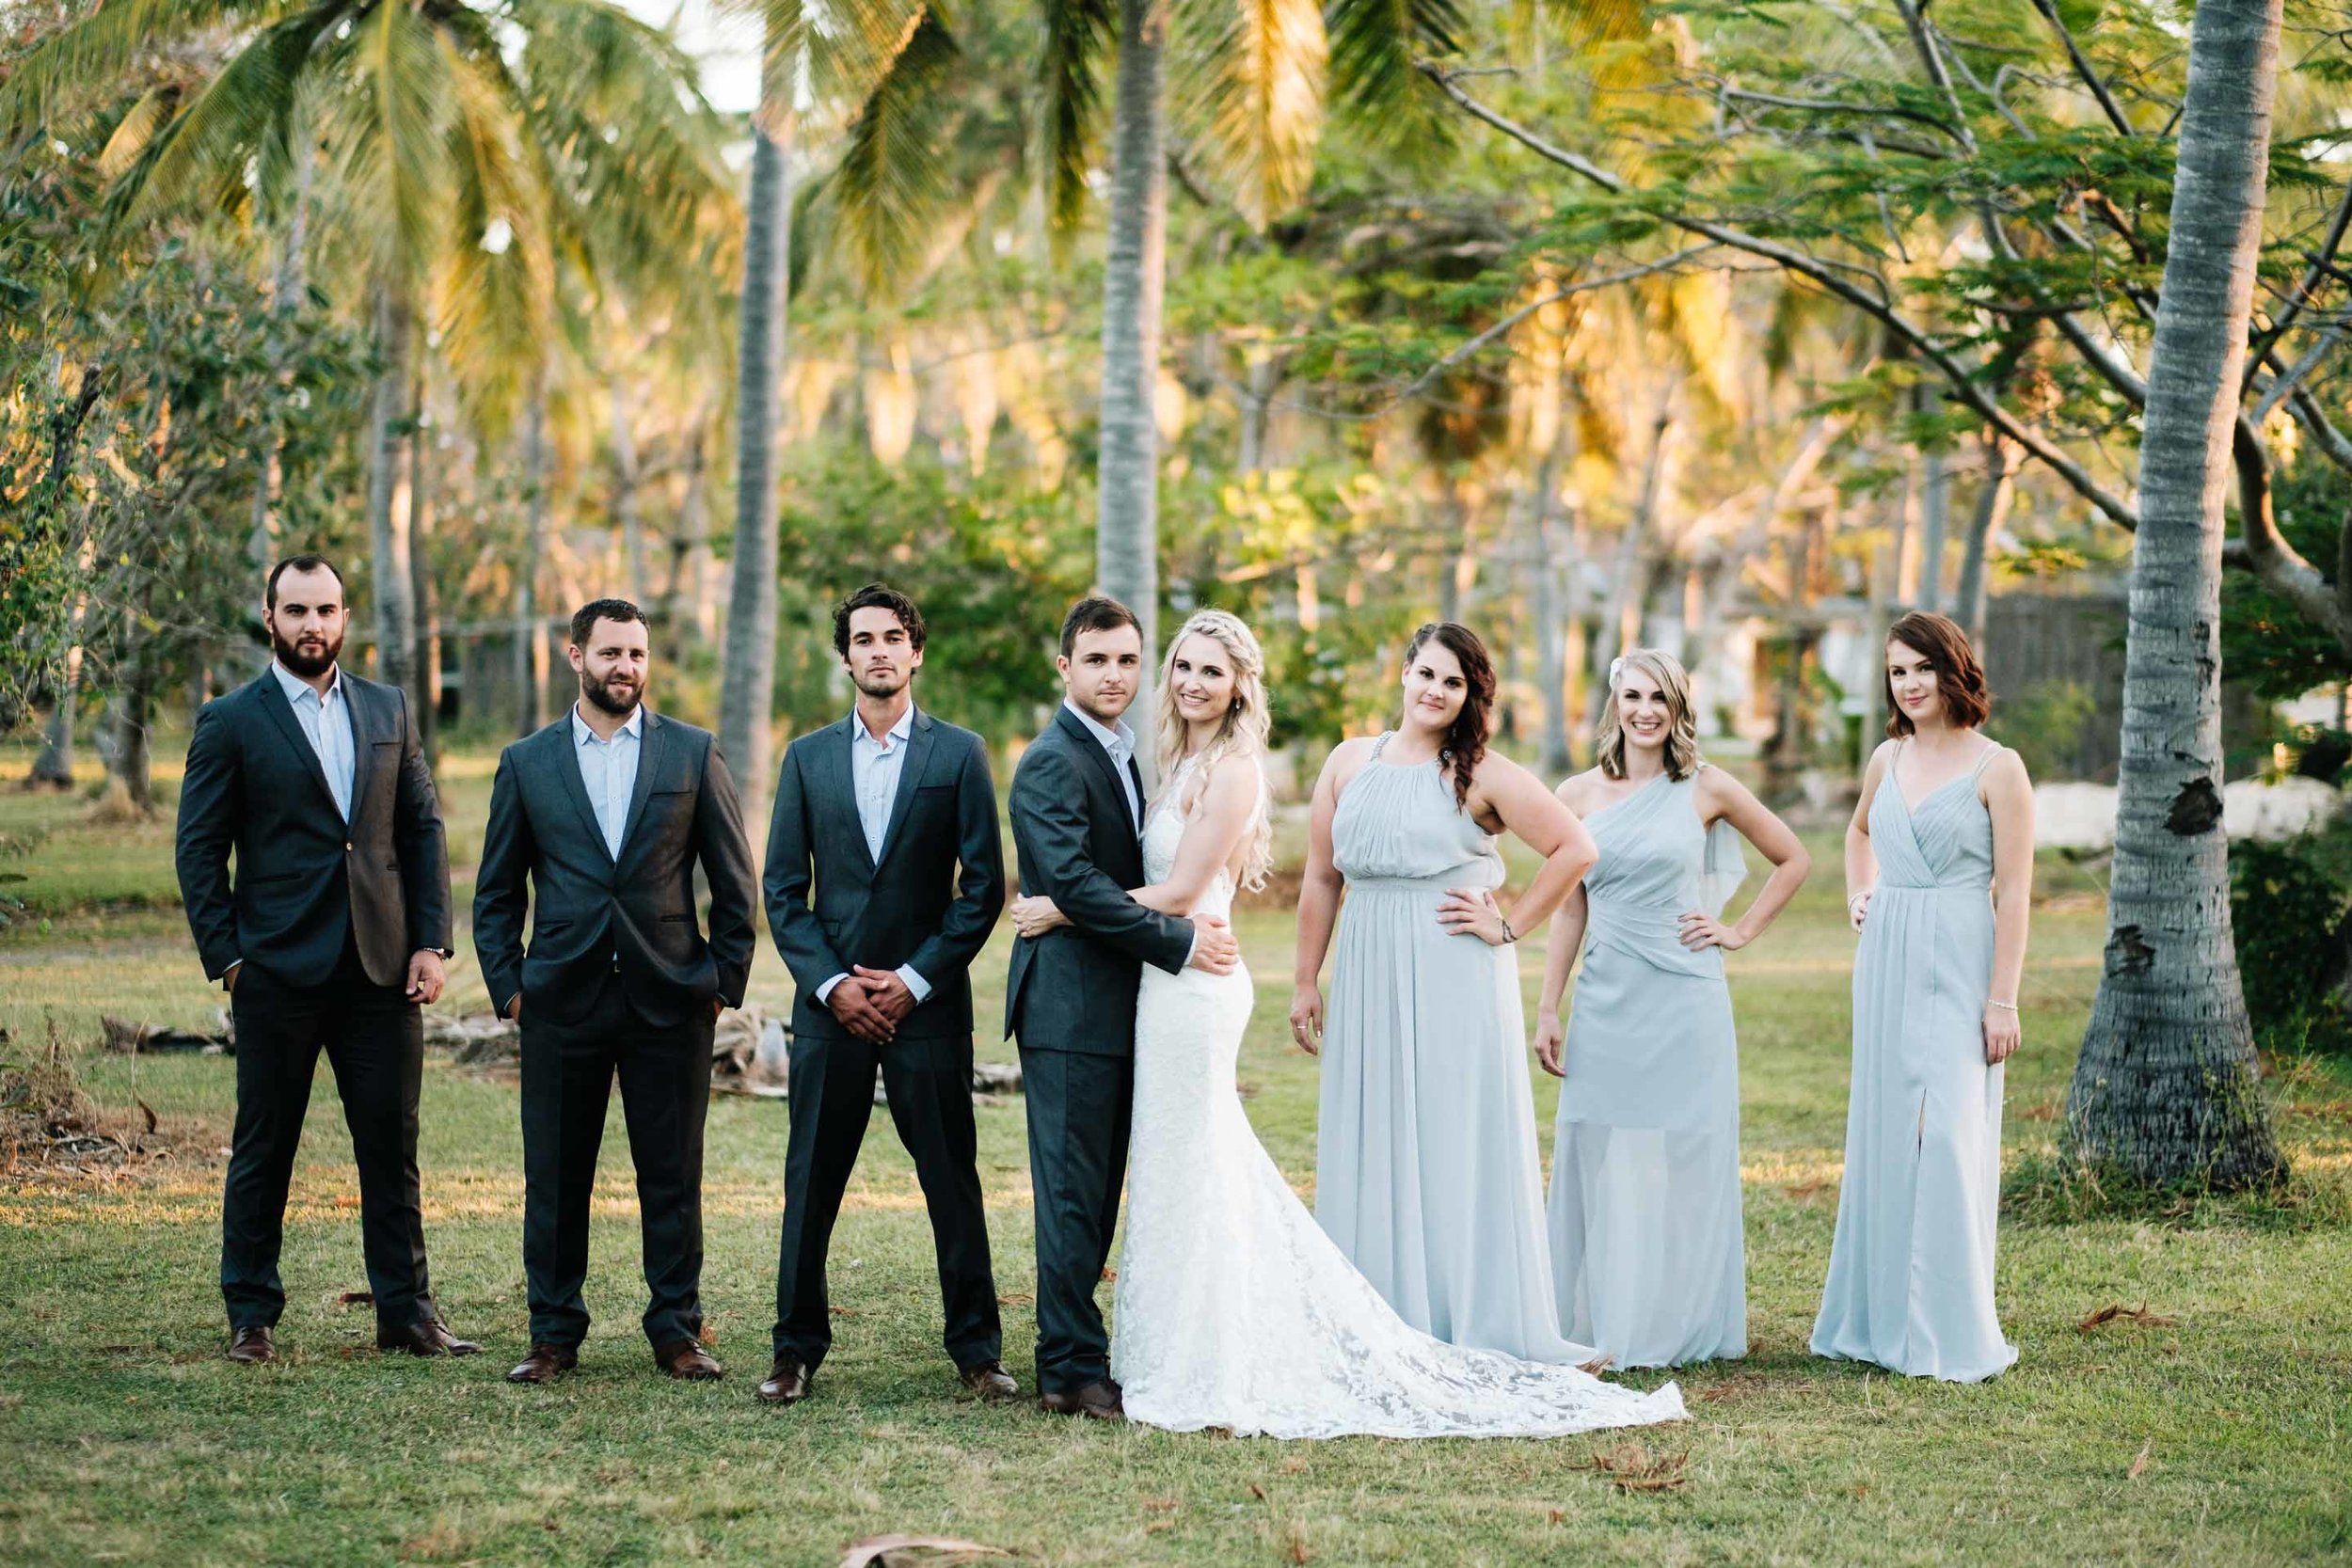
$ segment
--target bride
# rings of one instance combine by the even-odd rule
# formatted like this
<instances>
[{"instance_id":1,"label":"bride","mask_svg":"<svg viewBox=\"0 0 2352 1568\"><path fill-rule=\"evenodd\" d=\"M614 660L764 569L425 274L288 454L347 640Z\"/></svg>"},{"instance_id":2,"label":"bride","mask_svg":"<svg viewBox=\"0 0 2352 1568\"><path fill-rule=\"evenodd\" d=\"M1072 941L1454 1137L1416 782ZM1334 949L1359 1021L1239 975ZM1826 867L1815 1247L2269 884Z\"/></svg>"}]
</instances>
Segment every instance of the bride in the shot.
<instances>
[{"instance_id":1,"label":"bride","mask_svg":"<svg viewBox=\"0 0 2352 1568\"><path fill-rule=\"evenodd\" d=\"M1235 1066L1254 996L1247 967L1225 975L1146 970L1138 998L1127 1226L1115 1292L1112 1365L1130 1418L1171 1430L1220 1429L1281 1437L1545 1436L1679 1418L1684 1407L1674 1385L1648 1395L1607 1384L1574 1367L1532 1363L1438 1341L1403 1322L1328 1238L1257 1140L1236 1091ZM1174 762L1147 819L1142 847L1150 885L1132 894L1138 902L1171 914L1229 911L1236 884L1260 887L1271 864L1269 801L1261 764L1269 724L1259 642L1236 616L1210 610L1192 614L1171 641L1159 682L1158 754ZM1063 923L1049 898L1016 901L1015 923L1030 936Z\"/></svg>"}]
</instances>

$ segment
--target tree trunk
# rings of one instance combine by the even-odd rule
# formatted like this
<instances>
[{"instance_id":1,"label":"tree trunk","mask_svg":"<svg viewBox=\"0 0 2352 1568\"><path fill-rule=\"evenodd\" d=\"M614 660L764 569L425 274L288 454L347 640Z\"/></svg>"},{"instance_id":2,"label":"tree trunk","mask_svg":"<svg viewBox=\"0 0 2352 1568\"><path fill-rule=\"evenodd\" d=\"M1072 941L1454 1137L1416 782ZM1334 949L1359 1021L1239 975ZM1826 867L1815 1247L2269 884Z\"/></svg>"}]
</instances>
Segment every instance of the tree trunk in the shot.
<instances>
[{"instance_id":1,"label":"tree trunk","mask_svg":"<svg viewBox=\"0 0 2352 1568\"><path fill-rule=\"evenodd\" d=\"M776 482L779 381L786 343L792 195L790 81L783 70L771 66L755 127L739 331L737 512L721 698L720 743L748 801L760 800L768 787L778 597L778 529Z\"/></svg>"},{"instance_id":2,"label":"tree trunk","mask_svg":"<svg viewBox=\"0 0 2352 1568\"><path fill-rule=\"evenodd\" d=\"M1648 572L1644 549L1655 523L1665 452L1671 429L1672 388L1661 400L1652 428L1652 438L1635 509L1620 540L1611 606L1600 626L1602 642L1593 651L1592 663L1600 677L1593 683L1586 726L1597 725L1611 693L1608 666L1629 647L1638 644L1641 609L1646 594Z\"/></svg>"},{"instance_id":3,"label":"tree trunk","mask_svg":"<svg viewBox=\"0 0 2352 1568\"><path fill-rule=\"evenodd\" d=\"M1142 625L1144 678L1133 703L1147 781L1155 775L1151 741L1158 650L1156 531L1157 433L1154 411L1162 318L1168 198L1165 144L1168 0L1119 0L1119 40L1111 135L1112 173L1104 296L1096 577L1101 590L1129 605Z\"/></svg>"},{"instance_id":4,"label":"tree trunk","mask_svg":"<svg viewBox=\"0 0 2352 1568\"><path fill-rule=\"evenodd\" d=\"M1983 434L1984 476L1965 544L1954 602L1954 616L1976 644L1982 644L1986 594L1986 553L1990 538L2001 527L2013 493L2016 450L1997 433L1989 429Z\"/></svg>"},{"instance_id":5,"label":"tree trunk","mask_svg":"<svg viewBox=\"0 0 2352 1568\"><path fill-rule=\"evenodd\" d=\"M547 639L536 599L536 588L545 554L547 528L546 398L543 374L533 385L526 411L525 450L526 535L523 558L515 578L514 676L516 693L516 736L534 734L542 726L548 657Z\"/></svg>"},{"instance_id":6,"label":"tree trunk","mask_svg":"<svg viewBox=\"0 0 2352 1568\"><path fill-rule=\"evenodd\" d=\"M296 146L293 208L282 242L272 298L272 325L266 350L275 381L281 380L288 345L283 338L283 325L293 316L305 283L305 252L316 151L308 144L304 117L297 111L293 135ZM281 479L280 459L282 434L274 407L260 435L247 547L248 556L257 567L265 570L275 556L275 509Z\"/></svg>"},{"instance_id":7,"label":"tree trunk","mask_svg":"<svg viewBox=\"0 0 2352 1568\"><path fill-rule=\"evenodd\" d=\"M373 597L377 680L392 685L409 687L414 620L406 549L406 403L410 392L408 370L413 316L400 281L378 285L374 325L381 365L371 398L368 436L368 513L371 550L370 590Z\"/></svg>"},{"instance_id":8,"label":"tree trunk","mask_svg":"<svg viewBox=\"0 0 2352 1568\"><path fill-rule=\"evenodd\" d=\"M2117 832L2103 974L2068 1097L2064 1141L2072 1158L2136 1183L2242 1188L2277 1180L2285 1171L2257 1085L2257 1061L2233 954L2227 842L2222 816L2218 625L2224 509L2252 287L2262 239L2267 150L2278 63L2282 0L2205 0L2194 9L2166 261L2150 365L2139 468L2140 511L2130 588Z\"/></svg>"},{"instance_id":9,"label":"tree trunk","mask_svg":"<svg viewBox=\"0 0 2352 1568\"><path fill-rule=\"evenodd\" d=\"M115 799L117 810L127 816L145 816L152 811L151 724L157 659L152 637L142 634L135 616L125 617L133 645L111 714L111 745L106 749L110 793Z\"/></svg>"},{"instance_id":10,"label":"tree trunk","mask_svg":"<svg viewBox=\"0 0 2352 1568\"><path fill-rule=\"evenodd\" d=\"M437 766L439 758L437 727L441 681L437 613L433 585L431 538L431 447L425 434L426 386L424 366L421 359L416 379L410 449L407 556L416 632L411 667L414 682L410 704L422 752L430 766Z\"/></svg>"},{"instance_id":11,"label":"tree trunk","mask_svg":"<svg viewBox=\"0 0 2352 1568\"><path fill-rule=\"evenodd\" d=\"M681 555L671 614L673 638L680 652L707 643L713 635L713 610L709 589L710 567L708 467L708 436L704 417L699 415L689 437L685 490L680 517Z\"/></svg>"},{"instance_id":12,"label":"tree trunk","mask_svg":"<svg viewBox=\"0 0 2352 1568\"><path fill-rule=\"evenodd\" d=\"M1921 452L1921 550L1914 602L1918 609L1936 612L1942 610L1941 584L1949 511L1949 467L1940 446L1930 446ZM1921 412L1933 416L1940 408L1940 399L1932 388L1921 388Z\"/></svg>"},{"instance_id":13,"label":"tree trunk","mask_svg":"<svg viewBox=\"0 0 2352 1568\"><path fill-rule=\"evenodd\" d=\"M610 382L611 445L613 463L613 507L621 529L627 596L643 609L649 604L650 580L639 498L639 470L623 381L617 374Z\"/></svg>"},{"instance_id":14,"label":"tree trunk","mask_svg":"<svg viewBox=\"0 0 2352 1568\"><path fill-rule=\"evenodd\" d=\"M1573 766L1567 730L1565 588L1557 513L1560 477L1570 437L1571 421L1564 415L1537 472L1532 521L1534 545L1534 573L1530 605L1536 624L1539 682L1542 689L1541 762L1547 776L1564 776Z\"/></svg>"}]
</instances>

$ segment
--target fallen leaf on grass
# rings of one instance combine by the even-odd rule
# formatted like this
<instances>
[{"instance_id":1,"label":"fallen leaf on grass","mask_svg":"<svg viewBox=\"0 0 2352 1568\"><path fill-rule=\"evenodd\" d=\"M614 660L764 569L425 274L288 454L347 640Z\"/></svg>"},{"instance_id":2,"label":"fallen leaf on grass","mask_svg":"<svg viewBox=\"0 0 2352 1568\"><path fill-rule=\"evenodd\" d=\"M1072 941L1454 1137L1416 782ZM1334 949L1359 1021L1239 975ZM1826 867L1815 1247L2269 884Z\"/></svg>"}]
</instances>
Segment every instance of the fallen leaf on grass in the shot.
<instances>
[{"instance_id":1,"label":"fallen leaf on grass","mask_svg":"<svg viewBox=\"0 0 2352 1568\"><path fill-rule=\"evenodd\" d=\"M1147 1512L1159 1513L1172 1513L1178 1506L1178 1499L1171 1497L1163 1498L1148 1498L1143 1500L1142 1506Z\"/></svg>"},{"instance_id":2,"label":"fallen leaf on grass","mask_svg":"<svg viewBox=\"0 0 2352 1568\"><path fill-rule=\"evenodd\" d=\"M853 1317L859 1314L853 1309L838 1305L833 1305L828 1307L830 1315L837 1317Z\"/></svg>"},{"instance_id":3,"label":"fallen leaf on grass","mask_svg":"<svg viewBox=\"0 0 2352 1568\"><path fill-rule=\"evenodd\" d=\"M1168 1518L1162 1518L1147 1522L1144 1527L1144 1533L1148 1535L1170 1531L1176 1528L1176 1521Z\"/></svg>"},{"instance_id":4,"label":"fallen leaf on grass","mask_svg":"<svg viewBox=\"0 0 2352 1568\"><path fill-rule=\"evenodd\" d=\"M1618 1490L1629 1492L1659 1492L1686 1488L1688 1453L1653 1455L1642 1443L1626 1443L1593 1454L1585 1466L1609 1476Z\"/></svg>"},{"instance_id":5,"label":"fallen leaf on grass","mask_svg":"<svg viewBox=\"0 0 2352 1568\"><path fill-rule=\"evenodd\" d=\"M998 1295L998 1305L1005 1307L1032 1307L1036 1304L1034 1295L1027 1293L1009 1293Z\"/></svg>"},{"instance_id":6,"label":"fallen leaf on grass","mask_svg":"<svg viewBox=\"0 0 2352 1568\"><path fill-rule=\"evenodd\" d=\"M2153 1442L2153 1438L2145 1439L2137 1455L2127 1469L2126 1480L2137 1481L2146 1472L2150 1463Z\"/></svg>"},{"instance_id":7,"label":"fallen leaf on grass","mask_svg":"<svg viewBox=\"0 0 2352 1568\"><path fill-rule=\"evenodd\" d=\"M1824 1179L1797 1183L1784 1184L1783 1193L1789 1197L1802 1201L1807 1200L1836 1190L1837 1182Z\"/></svg>"},{"instance_id":8,"label":"fallen leaf on grass","mask_svg":"<svg viewBox=\"0 0 2352 1568\"><path fill-rule=\"evenodd\" d=\"M2095 1310L2081 1320L2078 1325L2080 1331L2087 1332L2109 1323L2121 1320L2134 1323L2144 1327L2176 1326L2178 1319L2151 1312L2144 1303L2137 1307L2127 1307L2118 1304L2110 1304Z\"/></svg>"},{"instance_id":9,"label":"fallen leaf on grass","mask_svg":"<svg viewBox=\"0 0 2352 1568\"><path fill-rule=\"evenodd\" d=\"M1286 1543L1289 1560L1293 1564L1303 1565L1311 1562L1312 1555L1306 1543L1302 1528L1294 1522L1290 1527Z\"/></svg>"},{"instance_id":10,"label":"fallen leaf on grass","mask_svg":"<svg viewBox=\"0 0 2352 1568\"><path fill-rule=\"evenodd\" d=\"M1253 1481L1248 1484L1248 1489L1256 1499L1262 1502L1268 1500L1268 1494L1261 1484Z\"/></svg>"},{"instance_id":11,"label":"fallen leaf on grass","mask_svg":"<svg viewBox=\"0 0 2352 1568\"><path fill-rule=\"evenodd\" d=\"M1003 1549L971 1542L948 1538L894 1534L855 1541L847 1547L839 1568L897 1568L901 1562L911 1564L915 1560L897 1554L916 1552L941 1554L934 1561L951 1563L1008 1555Z\"/></svg>"},{"instance_id":12,"label":"fallen leaf on grass","mask_svg":"<svg viewBox=\"0 0 2352 1568\"><path fill-rule=\"evenodd\" d=\"M1555 1507L1548 1510L1548 1522L1556 1525L1564 1522L1566 1516L1566 1510Z\"/></svg>"},{"instance_id":13,"label":"fallen leaf on grass","mask_svg":"<svg viewBox=\"0 0 2352 1568\"><path fill-rule=\"evenodd\" d=\"M1580 1365L1580 1370L1589 1375L1597 1377L1615 1364L1613 1354L1603 1354L1591 1360Z\"/></svg>"},{"instance_id":14,"label":"fallen leaf on grass","mask_svg":"<svg viewBox=\"0 0 2352 1568\"><path fill-rule=\"evenodd\" d=\"M1309 1462L1303 1458L1294 1458L1285 1462L1280 1467L1284 1474L1293 1475L1303 1473L1309 1466Z\"/></svg>"}]
</instances>

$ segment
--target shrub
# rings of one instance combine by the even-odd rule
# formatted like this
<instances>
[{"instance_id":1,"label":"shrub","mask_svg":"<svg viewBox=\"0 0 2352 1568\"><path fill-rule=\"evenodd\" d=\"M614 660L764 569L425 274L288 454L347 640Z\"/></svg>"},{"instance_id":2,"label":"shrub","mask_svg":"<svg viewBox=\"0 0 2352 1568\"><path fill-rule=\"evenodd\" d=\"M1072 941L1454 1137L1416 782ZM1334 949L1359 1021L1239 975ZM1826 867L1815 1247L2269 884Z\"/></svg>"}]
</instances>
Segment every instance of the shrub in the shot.
<instances>
[{"instance_id":1,"label":"shrub","mask_svg":"<svg viewBox=\"0 0 2352 1568\"><path fill-rule=\"evenodd\" d=\"M2231 846L2233 927L2246 1002L2258 1042L2273 1053L2352 1054L2352 1014L2344 998L2346 942L2352 941L2345 910L2352 901L2352 831L2334 826L2290 840L2272 843L2241 841Z\"/></svg>"}]
</instances>

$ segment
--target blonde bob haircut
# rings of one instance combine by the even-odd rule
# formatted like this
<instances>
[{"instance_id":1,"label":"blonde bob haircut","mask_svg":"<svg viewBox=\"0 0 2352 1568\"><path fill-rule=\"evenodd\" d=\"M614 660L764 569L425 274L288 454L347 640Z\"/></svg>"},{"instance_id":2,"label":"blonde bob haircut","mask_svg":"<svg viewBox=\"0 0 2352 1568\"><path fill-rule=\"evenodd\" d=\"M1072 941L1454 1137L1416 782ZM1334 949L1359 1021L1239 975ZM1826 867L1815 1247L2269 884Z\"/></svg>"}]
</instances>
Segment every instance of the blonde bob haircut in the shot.
<instances>
[{"instance_id":1,"label":"blonde bob haircut","mask_svg":"<svg viewBox=\"0 0 2352 1568\"><path fill-rule=\"evenodd\" d=\"M1170 767L1184 754L1188 733L1175 703L1173 665L1178 652L1188 638L1200 635L1219 643L1234 680L1232 701L1217 731L1199 753L1200 766L1190 774L1186 799L1175 802L1181 811L1195 804L1218 763L1235 753L1262 760L1267 752L1271 720L1264 680L1264 659L1260 643L1244 621L1226 611L1205 609L1190 614L1168 643L1159 676L1156 728L1157 753ZM1238 883L1252 892L1263 889L1273 865L1270 814L1263 790L1242 844Z\"/></svg>"},{"instance_id":2,"label":"blonde bob haircut","mask_svg":"<svg viewBox=\"0 0 2352 1568\"><path fill-rule=\"evenodd\" d=\"M1598 765L1605 777L1615 780L1625 779L1627 740L1618 713L1618 700L1627 681L1644 676L1651 678L1665 696L1671 715L1664 750L1664 767L1669 777L1678 783L1697 770L1700 759L1688 675L1677 659L1659 649L1636 648L1612 661L1609 672L1610 690L1595 732Z\"/></svg>"}]
</instances>

